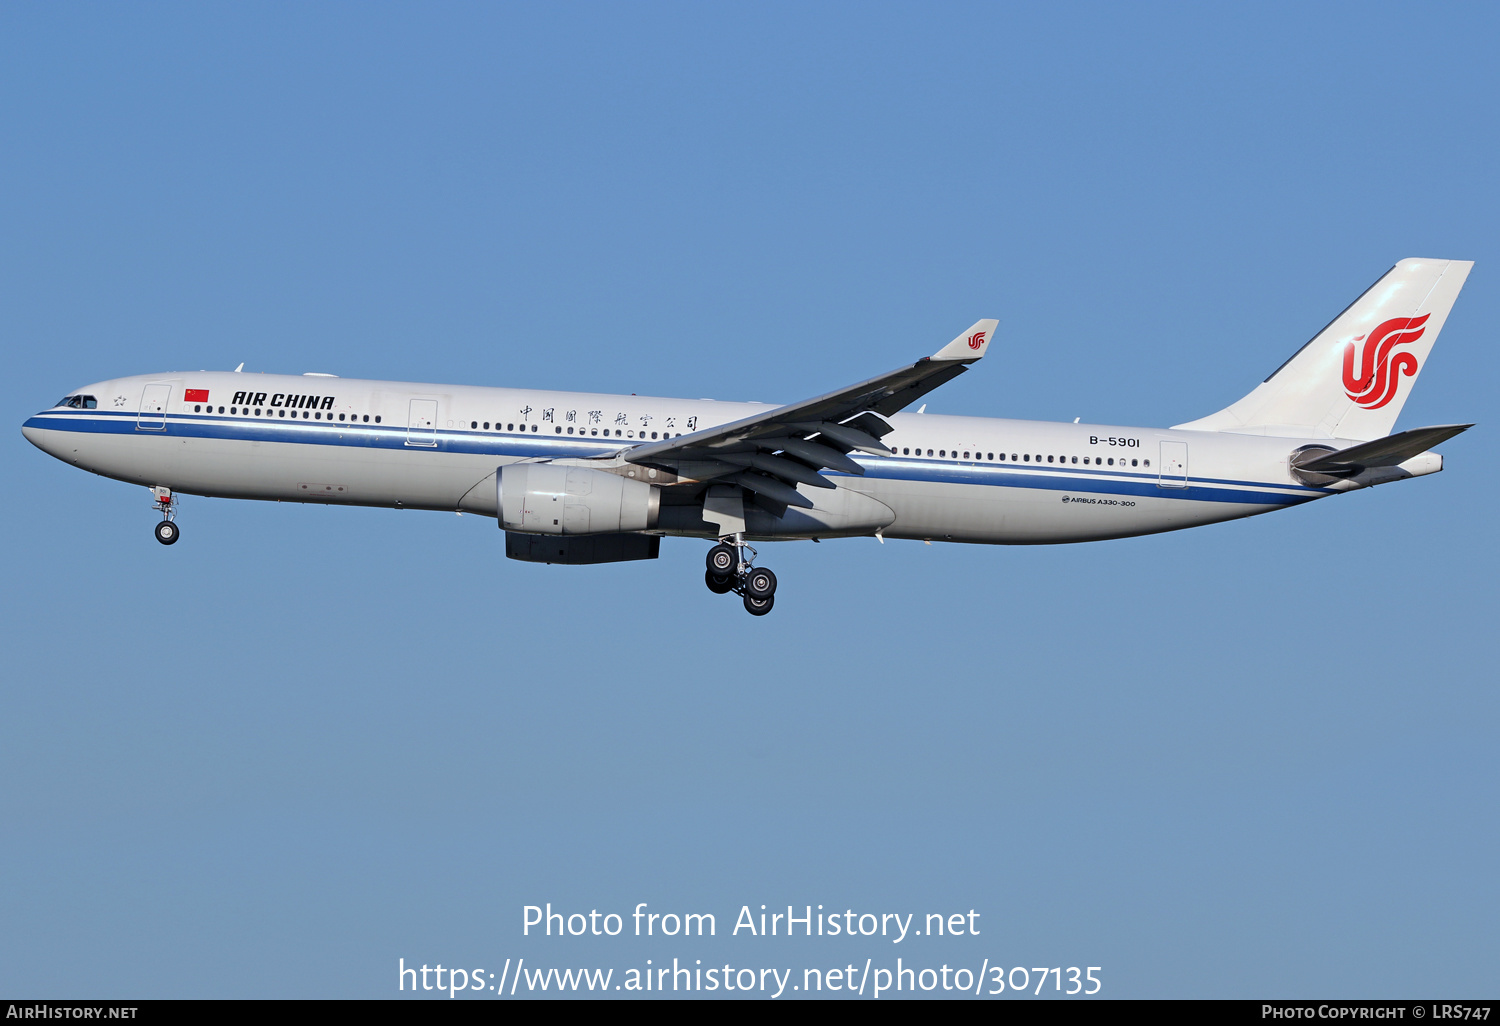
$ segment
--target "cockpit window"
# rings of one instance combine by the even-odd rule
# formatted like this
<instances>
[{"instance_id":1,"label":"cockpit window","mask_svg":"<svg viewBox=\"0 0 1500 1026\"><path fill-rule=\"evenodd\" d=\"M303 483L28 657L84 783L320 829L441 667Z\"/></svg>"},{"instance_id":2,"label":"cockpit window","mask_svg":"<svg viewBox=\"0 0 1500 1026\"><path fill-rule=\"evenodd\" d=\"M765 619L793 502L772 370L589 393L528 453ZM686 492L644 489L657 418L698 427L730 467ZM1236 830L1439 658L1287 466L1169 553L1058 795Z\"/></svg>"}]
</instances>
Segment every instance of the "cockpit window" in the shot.
<instances>
[{"instance_id":1,"label":"cockpit window","mask_svg":"<svg viewBox=\"0 0 1500 1026\"><path fill-rule=\"evenodd\" d=\"M97 397L86 395L73 395L64 397L55 404L56 407L67 407L81 409L97 409Z\"/></svg>"}]
</instances>

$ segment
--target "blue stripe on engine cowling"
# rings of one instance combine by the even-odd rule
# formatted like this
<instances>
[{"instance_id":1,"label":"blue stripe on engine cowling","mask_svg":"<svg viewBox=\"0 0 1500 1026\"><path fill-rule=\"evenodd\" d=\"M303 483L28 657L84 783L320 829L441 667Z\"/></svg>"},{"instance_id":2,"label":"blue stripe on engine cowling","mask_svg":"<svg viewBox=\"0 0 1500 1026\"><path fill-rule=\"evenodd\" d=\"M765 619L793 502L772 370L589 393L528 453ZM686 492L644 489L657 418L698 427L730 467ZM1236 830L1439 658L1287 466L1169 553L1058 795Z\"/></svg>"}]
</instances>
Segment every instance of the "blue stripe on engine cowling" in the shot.
<instances>
[{"instance_id":1,"label":"blue stripe on engine cowling","mask_svg":"<svg viewBox=\"0 0 1500 1026\"><path fill-rule=\"evenodd\" d=\"M138 430L136 413L91 412L37 414L23 423L24 428L92 433L279 442L412 451L436 451L515 458L600 456L627 447L623 440L572 437L503 435L441 431L422 437L435 439L437 445L407 445L408 427L396 426L224 417L168 415L166 428ZM1218 479L1191 479L1187 488L1162 488L1151 475L1125 475L1118 471L977 464L895 458L860 460L868 478L1020 488L1259 505L1295 505L1332 493L1326 489ZM1242 487L1215 487L1230 484Z\"/></svg>"}]
</instances>

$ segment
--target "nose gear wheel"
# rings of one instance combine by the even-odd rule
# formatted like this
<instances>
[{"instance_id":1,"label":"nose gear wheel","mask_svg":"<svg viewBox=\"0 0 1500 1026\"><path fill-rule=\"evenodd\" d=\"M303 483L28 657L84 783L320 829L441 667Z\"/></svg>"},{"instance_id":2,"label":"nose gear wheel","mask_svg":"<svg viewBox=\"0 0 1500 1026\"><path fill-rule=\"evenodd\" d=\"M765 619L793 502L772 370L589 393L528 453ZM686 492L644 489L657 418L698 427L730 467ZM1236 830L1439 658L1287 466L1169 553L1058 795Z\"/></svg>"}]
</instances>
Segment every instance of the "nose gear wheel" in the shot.
<instances>
[{"instance_id":1,"label":"nose gear wheel","mask_svg":"<svg viewBox=\"0 0 1500 1026\"><path fill-rule=\"evenodd\" d=\"M164 545L173 545L180 536L180 530L175 523L176 506L177 502L176 498L169 488L159 486L151 488L155 499L154 508L162 514L162 519L153 530L156 540Z\"/></svg>"}]
</instances>

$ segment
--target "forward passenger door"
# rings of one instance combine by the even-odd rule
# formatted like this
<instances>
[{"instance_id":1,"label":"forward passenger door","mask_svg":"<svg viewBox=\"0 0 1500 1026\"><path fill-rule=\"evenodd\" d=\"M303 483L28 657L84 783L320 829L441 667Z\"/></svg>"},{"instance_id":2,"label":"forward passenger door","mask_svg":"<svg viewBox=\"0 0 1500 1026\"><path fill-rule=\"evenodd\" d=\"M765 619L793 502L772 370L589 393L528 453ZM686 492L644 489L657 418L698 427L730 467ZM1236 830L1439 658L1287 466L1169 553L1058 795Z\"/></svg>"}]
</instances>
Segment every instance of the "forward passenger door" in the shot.
<instances>
[{"instance_id":1,"label":"forward passenger door","mask_svg":"<svg viewBox=\"0 0 1500 1026\"><path fill-rule=\"evenodd\" d=\"M137 419L137 430L164 431L166 426L166 408L173 385L168 383L154 383L145 385Z\"/></svg>"}]
</instances>

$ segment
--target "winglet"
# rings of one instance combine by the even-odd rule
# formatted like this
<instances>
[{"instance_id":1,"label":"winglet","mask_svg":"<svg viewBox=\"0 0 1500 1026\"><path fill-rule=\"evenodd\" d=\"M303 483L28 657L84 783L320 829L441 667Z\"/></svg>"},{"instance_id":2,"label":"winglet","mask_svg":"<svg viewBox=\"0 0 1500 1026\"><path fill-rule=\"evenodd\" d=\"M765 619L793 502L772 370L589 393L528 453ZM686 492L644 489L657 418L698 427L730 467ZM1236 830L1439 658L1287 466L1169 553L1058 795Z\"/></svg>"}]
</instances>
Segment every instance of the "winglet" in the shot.
<instances>
[{"instance_id":1,"label":"winglet","mask_svg":"<svg viewBox=\"0 0 1500 1026\"><path fill-rule=\"evenodd\" d=\"M934 361L958 361L971 362L979 359L984 355L998 325L998 319L981 319L928 359Z\"/></svg>"}]
</instances>

